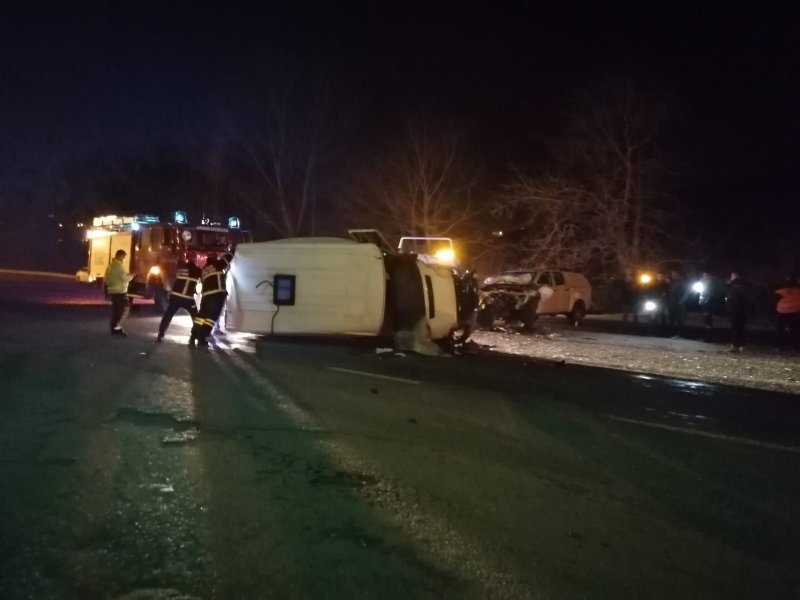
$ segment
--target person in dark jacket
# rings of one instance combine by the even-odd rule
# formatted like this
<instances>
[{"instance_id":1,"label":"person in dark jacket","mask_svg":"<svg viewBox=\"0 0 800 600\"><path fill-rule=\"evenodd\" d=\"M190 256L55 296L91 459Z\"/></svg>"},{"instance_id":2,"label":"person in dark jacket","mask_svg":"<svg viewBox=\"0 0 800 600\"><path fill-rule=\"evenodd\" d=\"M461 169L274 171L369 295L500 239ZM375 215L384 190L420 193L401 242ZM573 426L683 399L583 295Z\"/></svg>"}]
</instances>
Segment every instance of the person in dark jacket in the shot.
<instances>
[{"instance_id":1,"label":"person in dark jacket","mask_svg":"<svg viewBox=\"0 0 800 600\"><path fill-rule=\"evenodd\" d=\"M745 339L746 327L751 308L751 301L750 290L748 284L736 271L732 272L727 285L727 295L726 302L730 320L733 335L731 347L731 352L741 352Z\"/></svg>"},{"instance_id":2,"label":"person in dark jacket","mask_svg":"<svg viewBox=\"0 0 800 600\"><path fill-rule=\"evenodd\" d=\"M194 324L189 342L189 346L194 346L196 342L199 347L208 347L208 338L224 306L227 294L225 277L232 257L229 253L218 259L214 253L208 253L206 263L201 272L202 284L202 292L200 308Z\"/></svg>"},{"instance_id":3,"label":"person in dark jacket","mask_svg":"<svg viewBox=\"0 0 800 600\"><path fill-rule=\"evenodd\" d=\"M705 341L711 341L713 329L713 311L714 281L710 273L703 272L698 283L700 284L698 301L698 305L702 314Z\"/></svg>"},{"instance_id":4,"label":"person in dark jacket","mask_svg":"<svg viewBox=\"0 0 800 600\"><path fill-rule=\"evenodd\" d=\"M188 312L194 322L198 314L195 298L197 284L201 276L201 270L191 258L190 260L178 262L175 281L169 297L169 303L160 323L157 339L160 343L163 338L174 316L181 308Z\"/></svg>"},{"instance_id":5,"label":"person in dark jacket","mask_svg":"<svg viewBox=\"0 0 800 600\"><path fill-rule=\"evenodd\" d=\"M679 337L683 332L684 310L688 295L688 288L685 280L680 272L673 270L670 277L666 295L666 305L667 309L669 333L674 337Z\"/></svg>"},{"instance_id":6,"label":"person in dark jacket","mask_svg":"<svg viewBox=\"0 0 800 600\"><path fill-rule=\"evenodd\" d=\"M639 321L638 315L639 309L639 291L635 281L633 275L630 271L626 271L624 278L621 282L620 291L623 316L623 323L627 325L629 315L632 316L633 324L638 325Z\"/></svg>"},{"instance_id":7,"label":"person in dark jacket","mask_svg":"<svg viewBox=\"0 0 800 600\"><path fill-rule=\"evenodd\" d=\"M653 299L657 302L657 321L662 331L667 329L669 321L668 316L668 297L671 283L669 277L662 272L658 272L656 276L656 281L653 287L652 294Z\"/></svg>"}]
</instances>

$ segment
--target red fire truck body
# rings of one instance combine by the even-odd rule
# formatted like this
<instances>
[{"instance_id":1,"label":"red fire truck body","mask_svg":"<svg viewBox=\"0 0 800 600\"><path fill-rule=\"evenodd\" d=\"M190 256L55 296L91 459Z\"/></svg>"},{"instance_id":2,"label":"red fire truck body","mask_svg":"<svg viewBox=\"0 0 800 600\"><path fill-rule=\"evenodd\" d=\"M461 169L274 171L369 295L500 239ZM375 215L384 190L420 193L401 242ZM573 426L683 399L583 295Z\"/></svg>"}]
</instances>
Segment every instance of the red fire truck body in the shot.
<instances>
[{"instance_id":1,"label":"red fire truck body","mask_svg":"<svg viewBox=\"0 0 800 600\"><path fill-rule=\"evenodd\" d=\"M87 229L89 281L102 281L106 268L118 249L126 250L125 268L134 275L128 290L129 297L153 298L160 309L165 308L168 294L174 282L178 261L192 259L202 268L209 252L220 256L233 251L238 243L252 241L249 232L239 229L239 221L234 216L228 220L228 227L209 222L197 225L187 224L184 213L176 213L176 222L161 222L158 217L151 215L137 215L126 217L112 215L93 218L92 228Z\"/></svg>"}]
</instances>

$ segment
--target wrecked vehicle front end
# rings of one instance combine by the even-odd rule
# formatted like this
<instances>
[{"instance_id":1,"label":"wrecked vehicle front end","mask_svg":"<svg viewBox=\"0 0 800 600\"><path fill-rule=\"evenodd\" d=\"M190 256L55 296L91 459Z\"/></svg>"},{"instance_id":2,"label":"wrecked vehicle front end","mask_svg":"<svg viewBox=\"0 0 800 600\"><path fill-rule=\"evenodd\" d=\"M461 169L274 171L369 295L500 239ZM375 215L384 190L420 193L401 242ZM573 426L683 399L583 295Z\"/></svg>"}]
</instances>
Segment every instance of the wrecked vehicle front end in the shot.
<instances>
[{"instance_id":1,"label":"wrecked vehicle front end","mask_svg":"<svg viewBox=\"0 0 800 600\"><path fill-rule=\"evenodd\" d=\"M478 312L478 325L482 328L492 328L497 320L501 320L506 324L521 323L525 331L532 331L537 318L538 305L541 298L541 286L534 283L536 279L536 273L515 273L486 278L480 292L480 302Z\"/></svg>"}]
</instances>

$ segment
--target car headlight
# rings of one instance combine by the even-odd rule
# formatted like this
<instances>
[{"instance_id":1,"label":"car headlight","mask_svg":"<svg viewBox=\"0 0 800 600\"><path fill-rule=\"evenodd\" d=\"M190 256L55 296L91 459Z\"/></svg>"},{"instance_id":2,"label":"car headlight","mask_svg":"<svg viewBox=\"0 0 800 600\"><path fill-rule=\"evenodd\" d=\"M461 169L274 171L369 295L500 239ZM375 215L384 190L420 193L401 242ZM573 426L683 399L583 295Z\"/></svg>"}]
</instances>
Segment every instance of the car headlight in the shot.
<instances>
[{"instance_id":1,"label":"car headlight","mask_svg":"<svg viewBox=\"0 0 800 600\"><path fill-rule=\"evenodd\" d=\"M149 271L149 275L156 276L160 275L161 271L160 267L156 265L157 266L152 266Z\"/></svg>"},{"instance_id":2,"label":"car headlight","mask_svg":"<svg viewBox=\"0 0 800 600\"><path fill-rule=\"evenodd\" d=\"M644 302L644 310L647 312L655 312L658 308L658 303L654 301L650 300Z\"/></svg>"},{"instance_id":3,"label":"car headlight","mask_svg":"<svg viewBox=\"0 0 800 600\"><path fill-rule=\"evenodd\" d=\"M696 281L692 286L692 291L698 294L703 294L705 290L705 284L701 281Z\"/></svg>"}]
</instances>

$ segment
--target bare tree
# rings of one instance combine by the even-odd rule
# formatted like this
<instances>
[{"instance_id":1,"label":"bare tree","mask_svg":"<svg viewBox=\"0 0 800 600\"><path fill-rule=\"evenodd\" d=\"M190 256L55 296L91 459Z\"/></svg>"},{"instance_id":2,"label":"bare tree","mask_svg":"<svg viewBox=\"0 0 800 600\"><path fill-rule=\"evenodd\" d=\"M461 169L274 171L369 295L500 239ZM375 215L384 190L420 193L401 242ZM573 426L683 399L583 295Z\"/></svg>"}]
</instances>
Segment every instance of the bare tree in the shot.
<instances>
[{"instance_id":1,"label":"bare tree","mask_svg":"<svg viewBox=\"0 0 800 600\"><path fill-rule=\"evenodd\" d=\"M665 171L656 138L666 116L666 105L655 95L641 92L628 80L605 85L571 117L571 127L566 139L558 147L557 176L529 176L518 171L494 212L527 229L528 235L524 246L530 262L551 264L598 273L615 273L661 256L667 239L674 234L666 225L663 188Z\"/></svg>"},{"instance_id":2,"label":"bare tree","mask_svg":"<svg viewBox=\"0 0 800 600\"><path fill-rule=\"evenodd\" d=\"M315 234L318 227L318 207L320 196L320 173L326 141L324 134L328 106L326 88L320 83L311 94L302 92L291 78L284 77L280 84L272 86L266 101L243 109L230 122L231 146L239 159L231 177L239 205L255 219L274 233L286 237Z\"/></svg>"},{"instance_id":3,"label":"bare tree","mask_svg":"<svg viewBox=\"0 0 800 600\"><path fill-rule=\"evenodd\" d=\"M394 238L404 235L457 237L463 240L472 239L477 216L485 209L476 197L477 183L476 171L471 169L465 157L461 140L455 133L425 125L408 124L402 140L365 170L359 186L346 206L351 223L378 228Z\"/></svg>"},{"instance_id":4,"label":"bare tree","mask_svg":"<svg viewBox=\"0 0 800 600\"><path fill-rule=\"evenodd\" d=\"M602 237L598 219L603 219L603 214L586 201L585 190L572 182L555 177L529 177L516 170L516 180L505 187L493 206L493 213L514 224L513 237L505 246L506 259L538 267L557 265L566 269L585 270L595 257L608 253L607 243Z\"/></svg>"}]
</instances>

